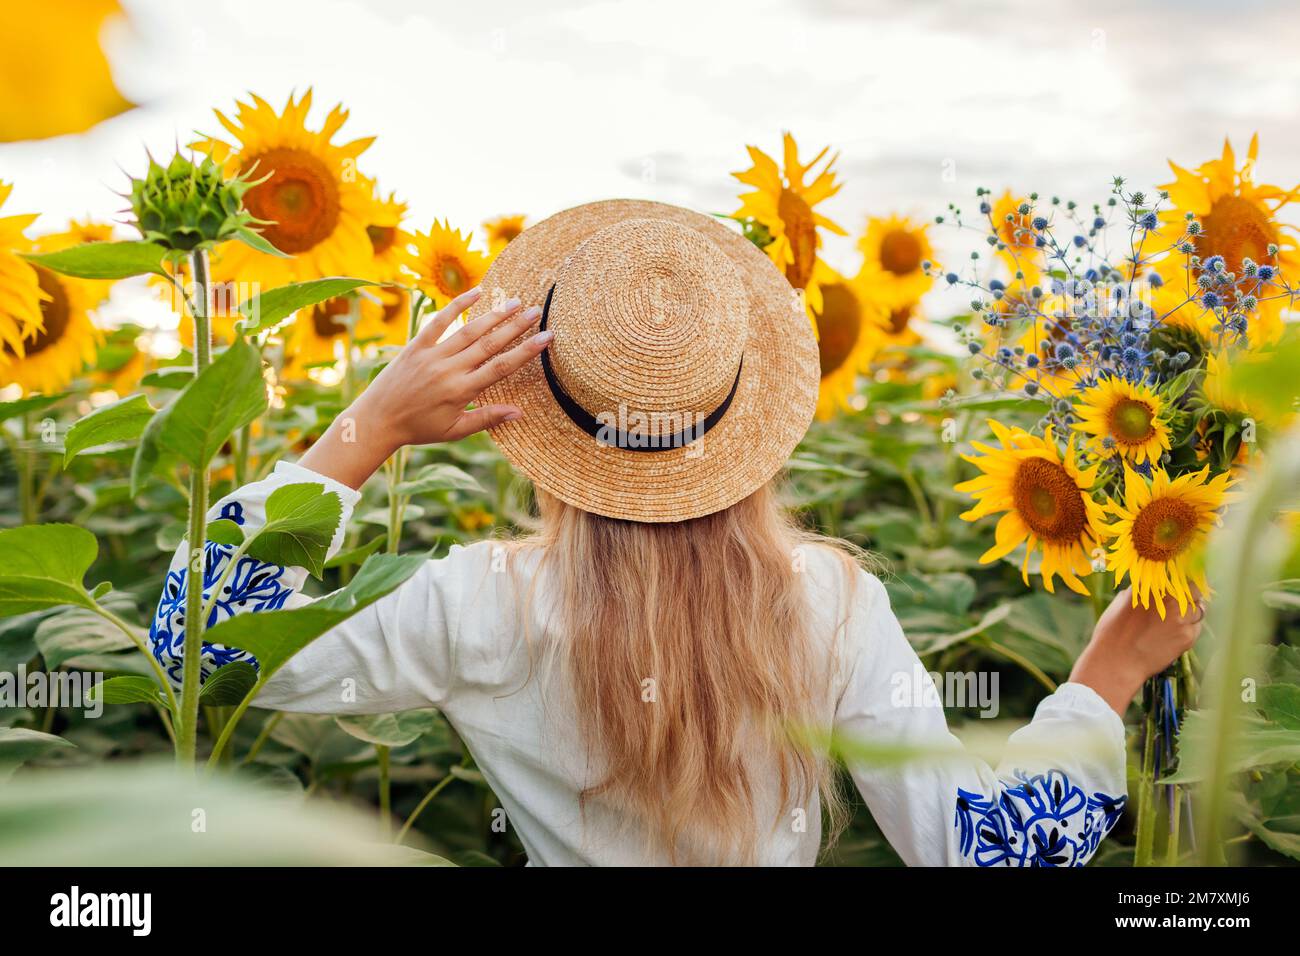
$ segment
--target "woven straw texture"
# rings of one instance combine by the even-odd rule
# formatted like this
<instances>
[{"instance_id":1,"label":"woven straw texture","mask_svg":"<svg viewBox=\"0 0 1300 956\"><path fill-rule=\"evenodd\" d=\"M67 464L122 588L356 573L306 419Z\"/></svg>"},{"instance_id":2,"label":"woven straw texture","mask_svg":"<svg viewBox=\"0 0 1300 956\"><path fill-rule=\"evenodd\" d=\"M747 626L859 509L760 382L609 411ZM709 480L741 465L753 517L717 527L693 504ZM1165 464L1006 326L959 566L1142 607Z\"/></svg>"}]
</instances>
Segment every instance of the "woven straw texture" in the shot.
<instances>
[{"instance_id":1,"label":"woven straw texture","mask_svg":"<svg viewBox=\"0 0 1300 956\"><path fill-rule=\"evenodd\" d=\"M538 486L577 508L605 516L643 522L680 521L725 509L759 488L779 471L812 421L820 371L815 338L796 293L772 262L750 242L713 218L673 206L636 200L612 200L571 208L527 229L501 252L483 280L484 295L469 313L472 319L510 295L540 307L554 284L548 327L556 332L549 353L555 375L569 395L593 415L636 424L638 412L664 435L716 409L736 383L735 397L721 420L694 444L683 448L640 451L603 444L574 424L553 397L538 360L485 391L477 402L517 404L525 418L490 431L505 456Z\"/></svg>"}]
</instances>

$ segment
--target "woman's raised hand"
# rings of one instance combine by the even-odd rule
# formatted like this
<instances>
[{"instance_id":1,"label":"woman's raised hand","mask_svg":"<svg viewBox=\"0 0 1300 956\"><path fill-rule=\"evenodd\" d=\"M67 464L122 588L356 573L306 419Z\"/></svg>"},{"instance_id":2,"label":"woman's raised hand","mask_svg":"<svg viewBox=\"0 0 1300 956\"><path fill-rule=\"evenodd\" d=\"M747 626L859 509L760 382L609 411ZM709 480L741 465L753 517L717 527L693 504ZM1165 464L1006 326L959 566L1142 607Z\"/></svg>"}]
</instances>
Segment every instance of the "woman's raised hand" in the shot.
<instances>
[{"instance_id":1,"label":"woman's raised hand","mask_svg":"<svg viewBox=\"0 0 1300 956\"><path fill-rule=\"evenodd\" d=\"M551 331L535 334L512 348L508 347L536 321L541 310L535 307L522 310L518 299L508 299L444 338L447 329L482 293L477 287L457 297L437 312L300 460L303 466L357 488L395 451L405 445L453 441L503 422L522 418L523 411L511 404L466 408L482 391L537 357L553 337Z\"/></svg>"}]
</instances>

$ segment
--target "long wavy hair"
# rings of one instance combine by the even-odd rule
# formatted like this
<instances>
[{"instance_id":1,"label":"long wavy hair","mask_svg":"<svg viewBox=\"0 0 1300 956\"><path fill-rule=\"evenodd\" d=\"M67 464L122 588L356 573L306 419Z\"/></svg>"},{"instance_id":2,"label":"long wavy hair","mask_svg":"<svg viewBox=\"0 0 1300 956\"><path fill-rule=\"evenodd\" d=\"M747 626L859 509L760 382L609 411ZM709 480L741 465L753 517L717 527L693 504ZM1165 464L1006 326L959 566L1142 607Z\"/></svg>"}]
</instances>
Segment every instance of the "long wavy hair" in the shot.
<instances>
[{"instance_id":1,"label":"long wavy hair","mask_svg":"<svg viewBox=\"0 0 1300 956\"><path fill-rule=\"evenodd\" d=\"M790 815L820 795L830 844L843 825L844 809L835 763L814 745L806 731L822 722L834 666L831 635L812 635L813 612L803 567L808 547L836 546L851 582L852 546L800 530L768 484L731 507L707 516L675 523L639 523L586 513L538 490L540 531L514 545L541 551L540 567L558 619L555 659L570 680L582 736L604 777L583 791L583 805L597 795L629 822L640 821L648 838L674 862L754 862L764 807L771 809L770 778L778 780L777 811L771 827L789 825Z\"/></svg>"}]
</instances>

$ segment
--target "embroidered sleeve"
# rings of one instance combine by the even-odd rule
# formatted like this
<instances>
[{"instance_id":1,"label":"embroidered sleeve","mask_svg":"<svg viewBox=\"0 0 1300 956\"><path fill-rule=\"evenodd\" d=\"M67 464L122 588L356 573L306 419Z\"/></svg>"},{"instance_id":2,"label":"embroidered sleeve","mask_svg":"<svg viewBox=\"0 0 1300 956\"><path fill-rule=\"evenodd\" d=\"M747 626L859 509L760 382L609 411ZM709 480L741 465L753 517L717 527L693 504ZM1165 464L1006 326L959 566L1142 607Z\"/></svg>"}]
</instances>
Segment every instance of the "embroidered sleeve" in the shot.
<instances>
[{"instance_id":1,"label":"embroidered sleeve","mask_svg":"<svg viewBox=\"0 0 1300 956\"><path fill-rule=\"evenodd\" d=\"M303 568L279 566L245 555L240 557L237 566L227 575L236 547L210 541L205 542L202 587L205 605L212 601L205 627L209 628L237 614L276 610L308 601L301 593L308 573ZM183 541L172 561L150 629L150 650L177 688L181 685L188 595L193 573L187 562L188 547ZM221 501L208 513L209 520L229 519L249 533L263 522L265 501L274 489L287 483L307 481L321 483L339 496L344 510L330 550L334 553L341 545L343 528L359 495L354 490L297 466L281 463L271 477L244 487ZM244 650L205 642L202 650L201 681L206 681L217 669L235 661L245 661L256 667L258 661ZM220 582L222 587L213 601L213 589Z\"/></svg>"},{"instance_id":2,"label":"embroidered sleeve","mask_svg":"<svg viewBox=\"0 0 1300 956\"><path fill-rule=\"evenodd\" d=\"M1123 722L1090 687L1066 682L1040 703L1032 721L1009 736L1003 758L996 768L968 751L947 727L941 694L903 634L880 582L864 573L860 598L849 617L848 652L851 663L835 715L836 733L845 740L869 742L871 751L898 749L903 759L850 758L849 771L883 833L907 865L950 866L1083 866L1119 820L1125 806L1126 764ZM901 685L920 692L897 693Z\"/></svg>"},{"instance_id":3,"label":"embroidered sleeve","mask_svg":"<svg viewBox=\"0 0 1300 956\"><path fill-rule=\"evenodd\" d=\"M1102 838L1116 825L1122 813L1127 797L1095 792L1088 795L1059 769L1032 776L1018 771L1014 781L1004 781L1001 793L992 798L957 788L955 825L959 832L959 851L977 866L1038 867L1082 866L1096 851Z\"/></svg>"}]
</instances>

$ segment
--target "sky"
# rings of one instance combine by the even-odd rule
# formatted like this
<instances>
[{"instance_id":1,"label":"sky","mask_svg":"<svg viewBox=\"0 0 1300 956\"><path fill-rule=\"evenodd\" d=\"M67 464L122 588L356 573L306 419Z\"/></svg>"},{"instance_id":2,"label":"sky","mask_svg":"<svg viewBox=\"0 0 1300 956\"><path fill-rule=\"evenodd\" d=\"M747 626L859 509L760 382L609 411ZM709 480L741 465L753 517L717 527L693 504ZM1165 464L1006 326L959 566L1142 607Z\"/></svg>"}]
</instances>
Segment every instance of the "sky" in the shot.
<instances>
[{"instance_id":1,"label":"sky","mask_svg":"<svg viewBox=\"0 0 1300 956\"><path fill-rule=\"evenodd\" d=\"M857 268L853 240L869 215L899 212L928 220L951 202L970 204L976 186L1056 193L1088 202L1106 198L1111 177L1122 173L1136 186L1167 182L1169 157L1190 166L1217 155L1227 134L1243 153L1253 131L1261 135L1260 179L1292 186L1300 179L1300 62L1295 14L1283 2L1182 0L986 0L894 0L581 0L442 3L411 0L123 0L130 22L112 25L104 38L120 89L141 107L78 136L0 146L0 180L16 182L6 213L41 212L38 228L55 229L71 218L117 216L127 172L142 172L146 148L161 157L193 133L218 131L212 108L229 109L250 90L280 106L291 91L313 87L318 118L339 101L352 111L341 138L376 135L360 167L411 205L410 224L423 229L436 217L466 228L501 213L525 213L536 219L579 202L619 196L650 198L714 212L734 211L738 189L728 173L746 167L745 143L777 153L782 129L792 131L807 152L831 145L844 186L823 208L852 235L828 243L826 257L843 271ZM960 240L938 233L938 248Z\"/></svg>"}]
</instances>

